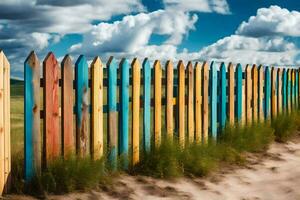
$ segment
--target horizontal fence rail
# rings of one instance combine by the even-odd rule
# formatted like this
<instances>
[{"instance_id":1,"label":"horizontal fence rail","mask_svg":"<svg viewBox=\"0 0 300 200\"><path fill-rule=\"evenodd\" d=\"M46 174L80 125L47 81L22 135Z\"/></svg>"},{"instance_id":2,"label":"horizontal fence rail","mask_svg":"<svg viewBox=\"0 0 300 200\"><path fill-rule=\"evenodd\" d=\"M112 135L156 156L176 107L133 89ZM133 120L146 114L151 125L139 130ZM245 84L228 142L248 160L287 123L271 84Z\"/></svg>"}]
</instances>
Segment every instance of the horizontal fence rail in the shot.
<instances>
[{"instance_id":1,"label":"horizontal fence rail","mask_svg":"<svg viewBox=\"0 0 300 200\"><path fill-rule=\"evenodd\" d=\"M25 177L27 182L52 160L59 157L67 157L74 154L80 157L90 156L95 160L107 155L112 166L116 169L118 156L126 159L122 167L126 169L129 165L134 165L139 162L141 152L148 152L160 145L162 139L167 138L177 140L183 146L189 143L207 143L209 138L217 140L218 136L227 123L233 124L238 123L248 125L254 122L269 120L276 117L280 112L290 112L299 107L299 70L295 68L276 68L268 66L247 65L247 66L228 64L189 62L178 61L177 65L168 60L164 67L157 59L151 67L149 60L145 59L142 63L136 58L131 62L127 59L122 59L119 64L112 56L105 66L97 56L89 66L85 56L80 56L74 64L68 54L59 65L53 53L48 53L42 65L33 51L28 57L24 64L25 78ZM41 68L44 74L40 78Z\"/></svg>"},{"instance_id":2,"label":"horizontal fence rail","mask_svg":"<svg viewBox=\"0 0 300 200\"><path fill-rule=\"evenodd\" d=\"M7 58L1 49L0 52L0 197L4 193L8 192L10 186L11 166L11 161L10 138L10 65Z\"/></svg>"}]
</instances>

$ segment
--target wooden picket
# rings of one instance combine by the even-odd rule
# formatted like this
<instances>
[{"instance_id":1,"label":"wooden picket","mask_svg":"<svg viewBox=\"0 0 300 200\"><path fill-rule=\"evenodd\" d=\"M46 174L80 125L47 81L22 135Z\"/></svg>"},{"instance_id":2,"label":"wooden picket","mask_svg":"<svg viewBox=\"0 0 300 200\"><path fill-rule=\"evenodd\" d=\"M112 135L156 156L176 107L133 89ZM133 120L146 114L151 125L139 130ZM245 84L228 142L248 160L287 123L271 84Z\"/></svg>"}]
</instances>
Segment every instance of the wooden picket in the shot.
<instances>
[{"instance_id":1,"label":"wooden picket","mask_svg":"<svg viewBox=\"0 0 300 200\"><path fill-rule=\"evenodd\" d=\"M7 58L2 50L0 50L0 198L4 192L8 192L10 188L11 178L11 158L10 135L10 65Z\"/></svg>"},{"instance_id":2,"label":"wooden picket","mask_svg":"<svg viewBox=\"0 0 300 200\"><path fill-rule=\"evenodd\" d=\"M41 172L41 164L44 163L43 167L54 159L60 156L66 158L76 152L79 157L91 156L94 160L100 159L107 153L112 169L117 169L118 158L121 157L123 162L122 168L127 169L140 161L140 154L145 152L149 153L152 148L158 148L165 137L172 140L174 136L178 136L178 141L182 148L188 143L207 143L209 139L218 140L218 135L226 125L227 121L233 126L235 122L249 125L253 122L275 119L278 114L287 110L290 112L299 107L299 71L291 68L280 68L251 65L246 66L221 63L212 62L196 63L188 62L185 69L183 61L179 61L176 69L171 61L167 61L164 66L157 59L151 67L150 60L144 59L142 67L136 57L131 63L126 59L122 59L119 64L116 59L110 56L105 69L99 57L95 57L91 63L89 71L87 58L80 56L75 63L75 70L69 55L62 60L60 72L58 63L53 53L49 53L43 63L43 76L40 78L40 62L33 51L24 63L25 77L25 155L25 182L31 181L32 177ZM9 74L9 65L4 55L0 53L0 90L4 92L5 99L0 97L0 116L9 115L7 108L3 106L8 102L9 91L6 91L9 78L1 76L1 74ZM4 175L0 174L0 188L3 192L4 180L9 179L10 164L2 164L1 161L9 159L9 146L4 148L1 144L0 152L0 170L5 171ZM43 87L43 110L40 112L40 87ZM0 132L0 143L9 141L9 135L3 137ZM73 135L74 130L73 119L75 114L76 124L75 138ZM0 123L0 127L8 123L5 117ZM104 127L105 116L107 112L107 131ZM40 125L43 121L43 132L40 134ZM165 127L166 135L162 135ZM8 125L4 130L10 130ZM107 97L103 96L107 91Z\"/></svg>"}]
</instances>

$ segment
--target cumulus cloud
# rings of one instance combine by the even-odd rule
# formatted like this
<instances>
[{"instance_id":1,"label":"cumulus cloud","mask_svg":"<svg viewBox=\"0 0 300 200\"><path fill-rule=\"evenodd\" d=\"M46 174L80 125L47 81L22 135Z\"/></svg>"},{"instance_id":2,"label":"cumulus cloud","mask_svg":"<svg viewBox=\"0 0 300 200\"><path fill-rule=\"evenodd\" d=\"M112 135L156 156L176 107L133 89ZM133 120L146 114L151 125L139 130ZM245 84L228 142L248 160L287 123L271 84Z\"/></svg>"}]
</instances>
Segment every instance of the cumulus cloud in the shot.
<instances>
[{"instance_id":1,"label":"cumulus cloud","mask_svg":"<svg viewBox=\"0 0 300 200\"><path fill-rule=\"evenodd\" d=\"M194 25L198 18L196 15L192 15L179 11L178 12L163 10L160 10L149 13L142 13L135 15L126 16L120 21L116 21L112 23L104 23L104 22L94 26L91 31L83 35L84 38L82 43L72 46L70 50L72 52L84 52L88 54L92 54L104 52L112 52L116 53L121 52L125 52L128 54L132 54L141 51L145 52L145 48L152 49L157 49L157 46L148 46L151 35L155 34L168 36L165 42L164 40L163 48L167 47L176 46L181 43L184 36L187 35L190 30L194 29Z\"/></svg>"},{"instance_id":2,"label":"cumulus cloud","mask_svg":"<svg viewBox=\"0 0 300 200\"><path fill-rule=\"evenodd\" d=\"M272 36L276 35L285 36L293 36L300 37L300 12L296 11L290 11L286 9L282 8L278 6L270 6L272 7L258 9L256 16L250 17L248 21L241 24L237 30L236 34L255 37Z\"/></svg>"},{"instance_id":3,"label":"cumulus cloud","mask_svg":"<svg viewBox=\"0 0 300 200\"><path fill-rule=\"evenodd\" d=\"M226 0L184 0L186 1L178 0L163 0L164 3L166 8L169 9L176 10L189 11L208 12L214 12L222 14L226 14L230 13L229 5L228 4Z\"/></svg>"}]
</instances>

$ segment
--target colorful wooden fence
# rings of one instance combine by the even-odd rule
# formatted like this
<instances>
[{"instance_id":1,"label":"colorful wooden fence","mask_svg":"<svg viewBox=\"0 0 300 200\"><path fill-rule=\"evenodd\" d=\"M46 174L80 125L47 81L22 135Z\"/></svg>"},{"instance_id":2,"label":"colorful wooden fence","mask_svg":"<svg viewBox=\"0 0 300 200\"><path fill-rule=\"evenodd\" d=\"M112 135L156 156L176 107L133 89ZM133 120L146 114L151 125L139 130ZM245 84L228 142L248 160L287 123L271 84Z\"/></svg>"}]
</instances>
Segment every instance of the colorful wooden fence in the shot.
<instances>
[{"instance_id":1,"label":"colorful wooden fence","mask_svg":"<svg viewBox=\"0 0 300 200\"><path fill-rule=\"evenodd\" d=\"M0 196L5 192L9 190L10 179L11 167L11 162L10 139L10 65L4 53L0 49Z\"/></svg>"},{"instance_id":2,"label":"colorful wooden fence","mask_svg":"<svg viewBox=\"0 0 300 200\"><path fill-rule=\"evenodd\" d=\"M299 96L299 70L294 68L279 68L250 65L246 66L212 62L196 63L179 61L177 65L168 60L164 66L158 59L152 65L147 58L141 64L137 58L131 62L123 58L119 63L115 58L111 57L105 66L97 56L89 66L85 56L80 56L75 63L74 69L70 56L66 56L60 66L54 55L50 53L46 56L42 68L36 55L33 51L25 62L25 179L29 180L52 160L58 157L67 157L75 153L80 157L90 156L95 160L107 155L113 167L117 167L117 160L121 155L124 159L124 169L139 162L141 152L148 152L153 148L158 147L163 139L167 138L177 140L183 146L188 143L206 143L209 138L217 139L218 135L228 122L232 124L238 122L245 124L274 118L281 112L289 112L298 108ZM40 77L41 69L44 76Z\"/></svg>"}]
</instances>

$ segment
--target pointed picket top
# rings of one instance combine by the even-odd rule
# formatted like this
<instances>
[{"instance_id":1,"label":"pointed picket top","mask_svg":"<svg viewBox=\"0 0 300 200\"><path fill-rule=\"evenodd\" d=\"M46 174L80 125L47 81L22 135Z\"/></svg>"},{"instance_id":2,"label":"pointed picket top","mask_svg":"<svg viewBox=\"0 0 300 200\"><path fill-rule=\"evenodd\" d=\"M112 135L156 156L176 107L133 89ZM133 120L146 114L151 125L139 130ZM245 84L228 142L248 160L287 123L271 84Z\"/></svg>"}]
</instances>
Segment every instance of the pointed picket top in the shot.
<instances>
[{"instance_id":1,"label":"pointed picket top","mask_svg":"<svg viewBox=\"0 0 300 200\"><path fill-rule=\"evenodd\" d=\"M159 60L155 60L153 67L154 65L154 69L157 68L161 68L161 64Z\"/></svg>"},{"instance_id":2,"label":"pointed picket top","mask_svg":"<svg viewBox=\"0 0 300 200\"><path fill-rule=\"evenodd\" d=\"M4 58L3 59L3 67L5 68L9 68L10 66L9 62L3 50L0 49L0 57Z\"/></svg>"},{"instance_id":3,"label":"pointed picket top","mask_svg":"<svg viewBox=\"0 0 300 200\"><path fill-rule=\"evenodd\" d=\"M67 66L72 65L72 60L70 56L69 55L68 53L67 56L66 54L62 61L62 66Z\"/></svg>"},{"instance_id":4,"label":"pointed picket top","mask_svg":"<svg viewBox=\"0 0 300 200\"><path fill-rule=\"evenodd\" d=\"M57 62L55 55L54 56L53 52L49 52L45 58L43 62L45 65L49 63L56 63L54 62L58 63Z\"/></svg>"},{"instance_id":5,"label":"pointed picket top","mask_svg":"<svg viewBox=\"0 0 300 200\"><path fill-rule=\"evenodd\" d=\"M224 62L221 63L220 71L223 73L225 71L226 73L226 66Z\"/></svg>"},{"instance_id":6,"label":"pointed picket top","mask_svg":"<svg viewBox=\"0 0 300 200\"><path fill-rule=\"evenodd\" d=\"M192 70L193 68L192 62L190 60L187 65L188 70Z\"/></svg>"},{"instance_id":7,"label":"pointed picket top","mask_svg":"<svg viewBox=\"0 0 300 200\"><path fill-rule=\"evenodd\" d=\"M200 62L196 62L194 66L196 68L197 68L201 67Z\"/></svg>"},{"instance_id":8,"label":"pointed picket top","mask_svg":"<svg viewBox=\"0 0 300 200\"><path fill-rule=\"evenodd\" d=\"M77 66L83 63L87 63L86 57L84 55L80 55L77 60L75 64L75 66Z\"/></svg>"},{"instance_id":9,"label":"pointed picket top","mask_svg":"<svg viewBox=\"0 0 300 200\"><path fill-rule=\"evenodd\" d=\"M242 72L242 67L240 63L238 63L236 67L236 72L237 70L239 74L241 70Z\"/></svg>"},{"instance_id":10,"label":"pointed picket top","mask_svg":"<svg viewBox=\"0 0 300 200\"><path fill-rule=\"evenodd\" d=\"M108 66L106 67L115 66L116 65L116 61L114 57L112 56L110 56L109 60L108 60L106 65Z\"/></svg>"},{"instance_id":11,"label":"pointed picket top","mask_svg":"<svg viewBox=\"0 0 300 200\"><path fill-rule=\"evenodd\" d=\"M129 66L129 62L127 58L122 58L120 64L120 69L127 68L129 68L130 64Z\"/></svg>"},{"instance_id":12,"label":"pointed picket top","mask_svg":"<svg viewBox=\"0 0 300 200\"><path fill-rule=\"evenodd\" d=\"M182 60L179 60L177 67L178 69L182 69L183 68L184 70L184 64Z\"/></svg>"},{"instance_id":13,"label":"pointed picket top","mask_svg":"<svg viewBox=\"0 0 300 200\"><path fill-rule=\"evenodd\" d=\"M2 50L0 48L0 66L1 68L4 67L4 54Z\"/></svg>"},{"instance_id":14,"label":"pointed picket top","mask_svg":"<svg viewBox=\"0 0 300 200\"><path fill-rule=\"evenodd\" d=\"M92 69L94 67L101 67L102 66L102 62L99 56L96 56L93 60L91 64Z\"/></svg>"},{"instance_id":15,"label":"pointed picket top","mask_svg":"<svg viewBox=\"0 0 300 200\"><path fill-rule=\"evenodd\" d=\"M35 52L33 51L31 51L27 58L26 57L25 64L26 62L29 66L34 67L39 63L39 60Z\"/></svg>"},{"instance_id":16,"label":"pointed picket top","mask_svg":"<svg viewBox=\"0 0 300 200\"><path fill-rule=\"evenodd\" d=\"M171 60L167 60L166 65L166 69L170 67L173 68L173 62Z\"/></svg>"},{"instance_id":17,"label":"pointed picket top","mask_svg":"<svg viewBox=\"0 0 300 200\"><path fill-rule=\"evenodd\" d=\"M146 57L143 62L143 66L144 68L148 66L149 65L150 67L150 63L148 58Z\"/></svg>"},{"instance_id":18,"label":"pointed picket top","mask_svg":"<svg viewBox=\"0 0 300 200\"><path fill-rule=\"evenodd\" d=\"M132 65L132 68L134 68L138 67L139 69L140 65L140 63L138 59L139 58L134 58L131 65Z\"/></svg>"}]
</instances>

